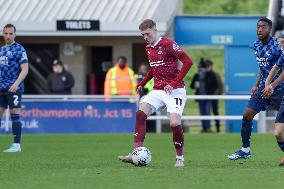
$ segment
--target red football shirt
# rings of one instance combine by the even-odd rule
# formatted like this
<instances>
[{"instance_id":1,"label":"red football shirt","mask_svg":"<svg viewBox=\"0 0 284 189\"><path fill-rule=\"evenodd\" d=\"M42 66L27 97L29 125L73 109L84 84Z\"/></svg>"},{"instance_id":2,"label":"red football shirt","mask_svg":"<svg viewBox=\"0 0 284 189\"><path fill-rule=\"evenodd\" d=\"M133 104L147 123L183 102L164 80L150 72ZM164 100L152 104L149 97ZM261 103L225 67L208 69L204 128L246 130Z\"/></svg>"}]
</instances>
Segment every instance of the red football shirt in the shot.
<instances>
[{"instance_id":1,"label":"red football shirt","mask_svg":"<svg viewBox=\"0 0 284 189\"><path fill-rule=\"evenodd\" d=\"M156 43L155 45L147 45L146 48L146 52L148 56L149 63L152 69L153 69L154 85L154 89L156 89L163 90L166 85L169 84L176 79L179 72L178 65L178 61L179 57L185 52L172 40L164 37L161 37ZM184 86L184 81L180 81L174 86L175 90L177 88L183 88Z\"/></svg>"}]
</instances>

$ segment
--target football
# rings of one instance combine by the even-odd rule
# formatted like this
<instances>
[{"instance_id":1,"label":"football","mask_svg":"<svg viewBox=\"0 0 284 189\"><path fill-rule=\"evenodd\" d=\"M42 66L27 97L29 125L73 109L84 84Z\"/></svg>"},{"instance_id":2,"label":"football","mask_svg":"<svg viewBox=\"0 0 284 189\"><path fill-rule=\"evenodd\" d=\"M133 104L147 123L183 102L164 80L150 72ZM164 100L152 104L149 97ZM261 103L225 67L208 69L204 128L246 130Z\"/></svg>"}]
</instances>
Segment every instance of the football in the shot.
<instances>
[{"instance_id":1,"label":"football","mask_svg":"<svg viewBox=\"0 0 284 189\"><path fill-rule=\"evenodd\" d=\"M150 150L145 147L139 147L135 148L132 152L132 159L133 163L137 166L144 166L148 165L151 161L151 154Z\"/></svg>"}]
</instances>

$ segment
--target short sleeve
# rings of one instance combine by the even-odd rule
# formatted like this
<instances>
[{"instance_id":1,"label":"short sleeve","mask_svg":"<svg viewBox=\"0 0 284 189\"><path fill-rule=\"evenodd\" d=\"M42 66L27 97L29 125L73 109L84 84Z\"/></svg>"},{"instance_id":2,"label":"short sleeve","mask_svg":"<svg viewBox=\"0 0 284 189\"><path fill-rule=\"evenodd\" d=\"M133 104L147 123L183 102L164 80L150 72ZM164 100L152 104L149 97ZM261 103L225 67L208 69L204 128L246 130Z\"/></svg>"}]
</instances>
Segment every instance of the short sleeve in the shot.
<instances>
[{"instance_id":1,"label":"short sleeve","mask_svg":"<svg viewBox=\"0 0 284 189\"><path fill-rule=\"evenodd\" d=\"M165 46L166 51L173 55L174 57L179 58L181 55L182 53L183 55L184 51L176 42L172 40L168 40L166 46L165 44L166 48Z\"/></svg>"},{"instance_id":2,"label":"short sleeve","mask_svg":"<svg viewBox=\"0 0 284 189\"><path fill-rule=\"evenodd\" d=\"M276 63L276 65L280 68L282 68L284 62L284 58L283 53Z\"/></svg>"},{"instance_id":3,"label":"short sleeve","mask_svg":"<svg viewBox=\"0 0 284 189\"><path fill-rule=\"evenodd\" d=\"M279 56L280 57L282 53L282 50L280 45L277 41L276 44L273 46L272 51L273 55L275 56Z\"/></svg>"},{"instance_id":4,"label":"short sleeve","mask_svg":"<svg viewBox=\"0 0 284 189\"><path fill-rule=\"evenodd\" d=\"M28 63L27 53L26 52L24 48L21 48L21 56L19 62L21 64Z\"/></svg>"}]
</instances>

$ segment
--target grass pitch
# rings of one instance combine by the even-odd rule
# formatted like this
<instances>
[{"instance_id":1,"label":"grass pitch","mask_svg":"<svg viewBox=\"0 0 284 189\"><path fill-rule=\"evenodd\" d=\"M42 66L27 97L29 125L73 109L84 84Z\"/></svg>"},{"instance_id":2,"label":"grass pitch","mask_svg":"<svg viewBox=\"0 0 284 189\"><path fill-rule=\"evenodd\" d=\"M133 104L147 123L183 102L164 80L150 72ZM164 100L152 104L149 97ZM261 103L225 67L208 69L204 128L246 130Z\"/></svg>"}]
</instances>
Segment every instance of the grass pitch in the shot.
<instances>
[{"instance_id":1,"label":"grass pitch","mask_svg":"<svg viewBox=\"0 0 284 189\"><path fill-rule=\"evenodd\" d=\"M283 182L284 167L278 167L279 161L284 155L279 149L272 135L253 135L252 143L253 155L251 160L231 161L227 160L226 155L240 148L240 134L187 134L185 151L186 167L180 169L174 168L175 158L175 152L171 140L171 134L148 134L145 145L152 151L152 163L146 167L137 167L117 161L117 155L126 154L132 149L132 135L97 134L89 135L84 134L80 135L23 135L23 152L14 154L0 153L0 189L7 189L66 189L93 189L103 188L118 189L161 188L165 189L202 188L218 189L225 188L235 189L244 188L283 188ZM1 151L10 145L11 135L0 135L0 147Z\"/></svg>"}]
</instances>

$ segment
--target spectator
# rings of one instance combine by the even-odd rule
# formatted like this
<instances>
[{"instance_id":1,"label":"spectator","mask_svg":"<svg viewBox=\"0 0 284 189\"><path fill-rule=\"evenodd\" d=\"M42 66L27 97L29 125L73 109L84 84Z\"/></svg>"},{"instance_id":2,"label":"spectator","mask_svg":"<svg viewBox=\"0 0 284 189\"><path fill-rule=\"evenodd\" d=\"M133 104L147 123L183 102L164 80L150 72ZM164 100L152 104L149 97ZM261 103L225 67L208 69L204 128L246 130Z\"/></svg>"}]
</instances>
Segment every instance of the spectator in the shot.
<instances>
[{"instance_id":1,"label":"spectator","mask_svg":"<svg viewBox=\"0 0 284 189\"><path fill-rule=\"evenodd\" d=\"M116 95L123 96L134 95L136 94L136 90L137 80L133 70L130 68L128 66L126 57L122 56L121 56L117 59L115 66L111 68L110 69L107 73L106 78L104 84L104 95L108 96L112 96Z\"/></svg>"},{"instance_id":2,"label":"spectator","mask_svg":"<svg viewBox=\"0 0 284 189\"><path fill-rule=\"evenodd\" d=\"M216 72L213 69L213 62L210 60L208 59L204 61L208 67L207 66L206 78L206 82L205 87L206 85L206 94L209 95L222 95L224 91L224 85L220 75ZM218 99L214 100L216 99L213 100L210 100L211 104L211 107L214 115L217 116L219 115ZM215 119L216 132L219 133L220 131L220 120Z\"/></svg>"},{"instance_id":3,"label":"spectator","mask_svg":"<svg viewBox=\"0 0 284 189\"><path fill-rule=\"evenodd\" d=\"M140 83L144 78L145 77L149 70L149 66L145 64L141 64L138 71L138 75L137 82ZM152 78L143 88L139 93L140 98L147 94L153 89L154 83L153 79Z\"/></svg>"},{"instance_id":4,"label":"spectator","mask_svg":"<svg viewBox=\"0 0 284 189\"><path fill-rule=\"evenodd\" d=\"M74 79L71 73L65 70L62 61L58 60L54 60L52 70L53 68L53 73L51 73L48 77L48 84L51 94L72 94L71 88L72 89L74 85Z\"/></svg>"},{"instance_id":5,"label":"spectator","mask_svg":"<svg viewBox=\"0 0 284 189\"><path fill-rule=\"evenodd\" d=\"M207 95L208 88L207 90L206 85L206 70L208 67L208 66L204 60L202 57L198 65L198 73L195 74L192 81L190 86L191 88L196 90L196 95ZM210 115L210 100L205 100L198 100L197 101L199 105L200 115ZM211 127L210 122L210 120L201 120L202 130L201 132L207 133L205 132L211 132L210 127Z\"/></svg>"}]
</instances>

